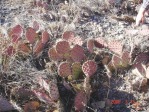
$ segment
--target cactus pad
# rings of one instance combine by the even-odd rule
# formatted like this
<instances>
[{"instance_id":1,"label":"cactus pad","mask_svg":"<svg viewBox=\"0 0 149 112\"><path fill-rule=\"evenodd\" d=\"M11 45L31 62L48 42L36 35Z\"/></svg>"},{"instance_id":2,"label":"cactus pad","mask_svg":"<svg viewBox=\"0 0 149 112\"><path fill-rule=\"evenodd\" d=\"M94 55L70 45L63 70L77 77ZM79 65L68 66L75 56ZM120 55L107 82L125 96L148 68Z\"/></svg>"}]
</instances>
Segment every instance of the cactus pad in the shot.
<instances>
[{"instance_id":1,"label":"cactus pad","mask_svg":"<svg viewBox=\"0 0 149 112\"><path fill-rule=\"evenodd\" d=\"M89 39L87 42L87 48L90 53L93 53L94 51L94 40L93 39Z\"/></svg>"},{"instance_id":2,"label":"cactus pad","mask_svg":"<svg viewBox=\"0 0 149 112\"><path fill-rule=\"evenodd\" d=\"M117 41L112 41L108 43L108 48L113 52L116 54L121 55L122 53L122 51L123 47L121 42Z\"/></svg>"},{"instance_id":3,"label":"cactus pad","mask_svg":"<svg viewBox=\"0 0 149 112\"><path fill-rule=\"evenodd\" d=\"M59 65L58 70L58 74L62 77L69 77L67 76L72 75L70 63L66 62L63 62Z\"/></svg>"},{"instance_id":4,"label":"cactus pad","mask_svg":"<svg viewBox=\"0 0 149 112\"><path fill-rule=\"evenodd\" d=\"M49 33L47 31L43 31L42 34L42 43L45 44L48 42L49 38Z\"/></svg>"},{"instance_id":5,"label":"cactus pad","mask_svg":"<svg viewBox=\"0 0 149 112\"><path fill-rule=\"evenodd\" d=\"M38 41L34 47L34 51L33 51L35 55L38 55L41 51L42 53L42 51L44 48L44 43L43 45L42 41Z\"/></svg>"},{"instance_id":6,"label":"cactus pad","mask_svg":"<svg viewBox=\"0 0 149 112\"><path fill-rule=\"evenodd\" d=\"M127 51L124 51L122 54L121 58L122 60L122 66L126 67L127 66L128 66L131 60L130 55L131 54Z\"/></svg>"},{"instance_id":7,"label":"cactus pad","mask_svg":"<svg viewBox=\"0 0 149 112\"><path fill-rule=\"evenodd\" d=\"M149 60L149 55L146 53L140 53L136 58L133 65L132 66L135 72L136 69L137 71L137 73L141 75L145 75L146 73L145 69L143 68L142 64L146 64Z\"/></svg>"},{"instance_id":8,"label":"cactus pad","mask_svg":"<svg viewBox=\"0 0 149 112\"><path fill-rule=\"evenodd\" d=\"M64 32L62 37L63 39L69 41L67 42L71 41L71 38L72 40L75 36L74 37L74 32L70 31L65 31L67 32Z\"/></svg>"},{"instance_id":9,"label":"cactus pad","mask_svg":"<svg viewBox=\"0 0 149 112\"><path fill-rule=\"evenodd\" d=\"M139 64L143 63L147 63L149 61L149 57L148 53L140 53L136 58L134 62L134 65L133 66L138 63L141 63Z\"/></svg>"},{"instance_id":10,"label":"cactus pad","mask_svg":"<svg viewBox=\"0 0 149 112\"><path fill-rule=\"evenodd\" d=\"M31 51L30 47L25 43L19 43L18 48L19 53L20 52L29 54Z\"/></svg>"},{"instance_id":11,"label":"cactus pad","mask_svg":"<svg viewBox=\"0 0 149 112\"><path fill-rule=\"evenodd\" d=\"M33 24L33 28L35 31L39 30L39 25L37 21L34 21Z\"/></svg>"},{"instance_id":12,"label":"cactus pad","mask_svg":"<svg viewBox=\"0 0 149 112\"><path fill-rule=\"evenodd\" d=\"M94 75L95 71L96 73L97 67L97 63L96 65L95 61L91 60L87 60L89 61L84 62L82 66L82 69L84 73L87 77L89 77L93 75Z\"/></svg>"},{"instance_id":13,"label":"cactus pad","mask_svg":"<svg viewBox=\"0 0 149 112\"><path fill-rule=\"evenodd\" d=\"M33 90L34 93L40 101L44 102L52 106L53 104L54 106L54 101L46 94L44 94L46 93L41 91L35 90Z\"/></svg>"},{"instance_id":14,"label":"cactus pad","mask_svg":"<svg viewBox=\"0 0 149 112\"><path fill-rule=\"evenodd\" d=\"M136 63L138 64L133 65L134 70L133 68L132 73L136 74L137 75L141 76L141 77L146 75L146 71L142 65L141 63Z\"/></svg>"},{"instance_id":15,"label":"cactus pad","mask_svg":"<svg viewBox=\"0 0 149 112\"><path fill-rule=\"evenodd\" d=\"M81 64L78 62L76 62L72 64L72 75L73 79L76 79L74 80L78 79L79 76L82 71Z\"/></svg>"},{"instance_id":16,"label":"cactus pad","mask_svg":"<svg viewBox=\"0 0 149 112\"><path fill-rule=\"evenodd\" d=\"M21 36L23 32L23 30L22 26L18 25L16 25L16 26L12 28L9 34L11 37L13 35L17 35L18 37L22 37Z\"/></svg>"},{"instance_id":17,"label":"cactus pad","mask_svg":"<svg viewBox=\"0 0 149 112\"><path fill-rule=\"evenodd\" d=\"M75 45L71 50L71 57L73 60L73 61L77 62L81 62L84 58L85 56L84 51L82 47L78 45Z\"/></svg>"},{"instance_id":18,"label":"cactus pad","mask_svg":"<svg viewBox=\"0 0 149 112\"><path fill-rule=\"evenodd\" d=\"M62 59L60 55L60 53L59 55L55 49L55 47L53 47L49 49L48 54L51 60L56 61L60 61Z\"/></svg>"},{"instance_id":19,"label":"cactus pad","mask_svg":"<svg viewBox=\"0 0 149 112\"><path fill-rule=\"evenodd\" d=\"M35 42L36 32L33 28L29 27L26 29L26 37L29 42L29 43L33 44Z\"/></svg>"},{"instance_id":20,"label":"cactus pad","mask_svg":"<svg viewBox=\"0 0 149 112\"><path fill-rule=\"evenodd\" d=\"M81 91L82 92L78 92L75 98L74 105L76 111L83 111L84 108L85 110L85 106L87 103L87 98L85 92Z\"/></svg>"},{"instance_id":21,"label":"cactus pad","mask_svg":"<svg viewBox=\"0 0 149 112\"><path fill-rule=\"evenodd\" d=\"M19 36L14 34L14 35L11 36L13 44L14 43L19 43L17 42L21 39L20 38Z\"/></svg>"},{"instance_id":22,"label":"cactus pad","mask_svg":"<svg viewBox=\"0 0 149 112\"><path fill-rule=\"evenodd\" d=\"M49 90L50 88L49 94L52 100L57 101L59 97L59 93L57 85L55 82L50 81L49 86Z\"/></svg>"},{"instance_id":23,"label":"cactus pad","mask_svg":"<svg viewBox=\"0 0 149 112\"><path fill-rule=\"evenodd\" d=\"M118 68L122 66L122 62L121 58L115 55L113 55L112 58L112 62L115 67Z\"/></svg>"},{"instance_id":24,"label":"cactus pad","mask_svg":"<svg viewBox=\"0 0 149 112\"><path fill-rule=\"evenodd\" d=\"M59 54L64 55L70 51L70 47L69 42L65 41L66 40L62 40L56 43L56 50Z\"/></svg>"},{"instance_id":25,"label":"cactus pad","mask_svg":"<svg viewBox=\"0 0 149 112\"><path fill-rule=\"evenodd\" d=\"M107 45L106 41L99 37L97 39L96 37L94 43L95 47L100 48L108 47L107 46Z\"/></svg>"}]
</instances>

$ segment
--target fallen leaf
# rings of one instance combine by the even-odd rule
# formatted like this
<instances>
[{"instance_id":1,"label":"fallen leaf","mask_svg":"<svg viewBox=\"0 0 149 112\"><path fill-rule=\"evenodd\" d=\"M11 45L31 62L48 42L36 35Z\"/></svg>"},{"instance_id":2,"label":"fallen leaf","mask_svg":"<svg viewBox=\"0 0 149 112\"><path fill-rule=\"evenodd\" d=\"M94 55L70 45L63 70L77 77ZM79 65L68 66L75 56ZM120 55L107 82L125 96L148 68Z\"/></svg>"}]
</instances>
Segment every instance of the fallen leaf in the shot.
<instances>
[{"instance_id":1,"label":"fallen leaf","mask_svg":"<svg viewBox=\"0 0 149 112\"><path fill-rule=\"evenodd\" d=\"M40 103L39 105L39 102L35 101L31 101L31 102L26 103L24 107L24 112L34 112L32 111L36 112L39 107Z\"/></svg>"}]
</instances>

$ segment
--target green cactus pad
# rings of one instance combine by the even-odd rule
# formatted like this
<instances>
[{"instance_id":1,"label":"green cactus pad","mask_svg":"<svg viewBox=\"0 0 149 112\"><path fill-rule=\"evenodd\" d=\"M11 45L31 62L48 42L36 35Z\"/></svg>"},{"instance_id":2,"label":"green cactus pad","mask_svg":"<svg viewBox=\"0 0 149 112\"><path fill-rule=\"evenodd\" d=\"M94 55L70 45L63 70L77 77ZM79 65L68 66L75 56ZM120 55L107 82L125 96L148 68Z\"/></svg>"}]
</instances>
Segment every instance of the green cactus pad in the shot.
<instances>
[{"instance_id":1,"label":"green cactus pad","mask_svg":"<svg viewBox=\"0 0 149 112\"><path fill-rule=\"evenodd\" d=\"M72 64L72 76L74 80L78 79L78 78L82 71L81 64L78 62L76 62Z\"/></svg>"}]
</instances>

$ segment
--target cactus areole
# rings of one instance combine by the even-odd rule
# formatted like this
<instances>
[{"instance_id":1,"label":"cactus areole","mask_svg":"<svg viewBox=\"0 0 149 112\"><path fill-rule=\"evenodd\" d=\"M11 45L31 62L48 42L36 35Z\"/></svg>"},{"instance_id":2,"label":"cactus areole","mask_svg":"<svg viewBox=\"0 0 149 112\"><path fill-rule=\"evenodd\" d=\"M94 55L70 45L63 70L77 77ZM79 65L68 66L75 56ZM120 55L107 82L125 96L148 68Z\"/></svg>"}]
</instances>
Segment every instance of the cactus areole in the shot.
<instances>
[{"instance_id":1,"label":"cactus areole","mask_svg":"<svg viewBox=\"0 0 149 112\"><path fill-rule=\"evenodd\" d=\"M89 61L84 62L82 66L82 69L84 73L87 77L92 77L90 76L94 75L95 71L96 73L97 67L97 63L96 65L95 61L91 60L87 60Z\"/></svg>"}]
</instances>

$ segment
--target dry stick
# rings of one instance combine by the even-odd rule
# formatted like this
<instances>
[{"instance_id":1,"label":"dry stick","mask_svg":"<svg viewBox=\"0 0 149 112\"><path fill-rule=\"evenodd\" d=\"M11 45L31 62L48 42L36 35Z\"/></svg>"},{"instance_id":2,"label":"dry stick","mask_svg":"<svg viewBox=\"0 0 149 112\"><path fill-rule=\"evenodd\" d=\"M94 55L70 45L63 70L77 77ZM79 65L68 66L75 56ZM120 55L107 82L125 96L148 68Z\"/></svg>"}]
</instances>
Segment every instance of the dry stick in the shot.
<instances>
[{"instance_id":1,"label":"dry stick","mask_svg":"<svg viewBox=\"0 0 149 112\"><path fill-rule=\"evenodd\" d=\"M105 67L107 71L108 81L109 87L108 85L107 98L107 100L109 95L110 89L110 85L111 81L110 83L111 73L108 67L106 66L108 65L104 65L104 67ZM107 109L106 107L106 111L109 111Z\"/></svg>"},{"instance_id":2,"label":"dry stick","mask_svg":"<svg viewBox=\"0 0 149 112\"><path fill-rule=\"evenodd\" d=\"M109 95L110 89L110 85L111 81L110 83L111 73L108 67L106 66L108 65L104 65L105 69L106 67L107 73L106 73L108 77L108 82L109 86L108 87L107 98L107 100Z\"/></svg>"},{"instance_id":3,"label":"dry stick","mask_svg":"<svg viewBox=\"0 0 149 112\"><path fill-rule=\"evenodd\" d=\"M88 106L84 103L82 101L82 103L86 108L90 109L95 112L97 112L97 110L95 110L92 108Z\"/></svg>"}]
</instances>

